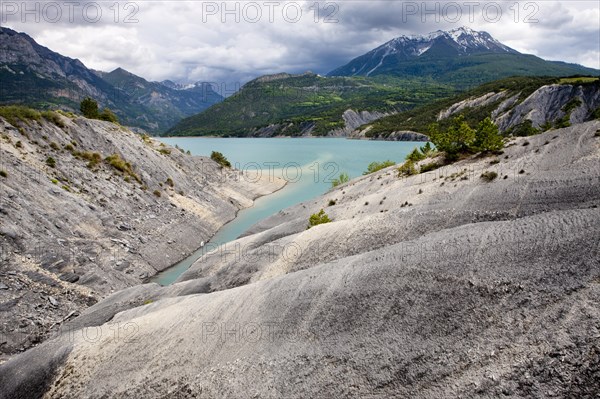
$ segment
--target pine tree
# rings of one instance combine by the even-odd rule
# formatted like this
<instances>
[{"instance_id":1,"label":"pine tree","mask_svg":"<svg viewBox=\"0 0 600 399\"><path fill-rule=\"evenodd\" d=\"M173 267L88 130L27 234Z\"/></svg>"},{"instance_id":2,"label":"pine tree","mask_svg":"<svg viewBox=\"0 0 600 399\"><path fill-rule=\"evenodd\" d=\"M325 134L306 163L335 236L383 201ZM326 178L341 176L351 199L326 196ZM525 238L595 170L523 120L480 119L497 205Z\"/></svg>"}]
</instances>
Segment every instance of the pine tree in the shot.
<instances>
[{"instance_id":1,"label":"pine tree","mask_svg":"<svg viewBox=\"0 0 600 399\"><path fill-rule=\"evenodd\" d=\"M81 102L80 106L80 110L85 117L91 119L97 119L99 115L98 114L98 105L96 101L89 97L87 97Z\"/></svg>"}]
</instances>

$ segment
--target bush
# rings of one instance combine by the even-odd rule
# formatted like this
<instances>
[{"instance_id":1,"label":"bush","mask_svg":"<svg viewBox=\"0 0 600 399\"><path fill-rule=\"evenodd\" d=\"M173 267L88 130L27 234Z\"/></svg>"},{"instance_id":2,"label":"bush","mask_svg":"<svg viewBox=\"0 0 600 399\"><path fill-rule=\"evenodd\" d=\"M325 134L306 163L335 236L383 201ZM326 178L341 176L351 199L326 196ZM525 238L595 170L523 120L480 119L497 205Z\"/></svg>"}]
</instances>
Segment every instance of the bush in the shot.
<instances>
[{"instance_id":1,"label":"bush","mask_svg":"<svg viewBox=\"0 0 600 399\"><path fill-rule=\"evenodd\" d=\"M171 150L166 148L162 148L158 149L158 152L164 155L169 155L171 154Z\"/></svg>"},{"instance_id":2,"label":"bush","mask_svg":"<svg viewBox=\"0 0 600 399\"><path fill-rule=\"evenodd\" d=\"M21 106L2 106L0 109L0 116L5 118L10 124L16 127L19 120L24 121L27 125L32 120L39 122L41 118L41 114L37 111L27 107Z\"/></svg>"},{"instance_id":3,"label":"bush","mask_svg":"<svg viewBox=\"0 0 600 399\"><path fill-rule=\"evenodd\" d=\"M165 184L166 184L171 187L174 187L174 182L171 177L168 177L165 182Z\"/></svg>"},{"instance_id":4,"label":"bush","mask_svg":"<svg viewBox=\"0 0 600 399\"><path fill-rule=\"evenodd\" d=\"M53 111L45 111L41 113L42 117L59 127L62 128L66 127L59 114Z\"/></svg>"},{"instance_id":5,"label":"bush","mask_svg":"<svg viewBox=\"0 0 600 399\"><path fill-rule=\"evenodd\" d=\"M522 137L530 136L535 135L540 133L540 130L534 128L531 120L527 119L521 123L512 128L510 132L513 136Z\"/></svg>"},{"instance_id":6,"label":"bush","mask_svg":"<svg viewBox=\"0 0 600 399\"><path fill-rule=\"evenodd\" d=\"M60 151L60 146L55 142L51 142L50 145L51 148L56 151Z\"/></svg>"},{"instance_id":7,"label":"bush","mask_svg":"<svg viewBox=\"0 0 600 399\"><path fill-rule=\"evenodd\" d=\"M158 190L154 190L153 193L156 197L161 197L161 194L160 190L156 189Z\"/></svg>"},{"instance_id":8,"label":"bush","mask_svg":"<svg viewBox=\"0 0 600 399\"><path fill-rule=\"evenodd\" d=\"M373 162L369 164L366 172L363 172L363 175L367 175L378 171L391 166L395 165L395 162L394 162L390 160L385 160L387 161L379 162Z\"/></svg>"},{"instance_id":9,"label":"bush","mask_svg":"<svg viewBox=\"0 0 600 399\"><path fill-rule=\"evenodd\" d=\"M135 179L139 183L141 183L141 179L139 177L134 171L131 164L122 159L119 154L114 154L105 158L105 161L111 166L124 174L129 176Z\"/></svg>"},{"instance_id":10,"label":"bush","mask_svg":"<svg viewBox=\"0 0 600 399\"><path fill-rule=\"evenodd\" d=\"M414 161L408 160L402 164L398 169L398 177L409 176L414 175L418 173L416 169Z\"/></svg>"},{"instance_id":11,"label":"bush","mask_svg":"<svg viewBox=\"0 0 600 399\"><path fill-rule=\"evenodd\" d=\"M99 117L98 104L96 101L89 97L86 97L85 99L81 101L80 106L80 110L85 117L91 119L96 119Z\"/></svg>"},{"instance_id":12,"label":"bush","mask_svg":"<svg viewBox=\"0 0 600 399\"><path fill-rule=\"evenodd\" d=\"M44 162L50 167L55 168L56 164L56 160L52 157L47 157L46 161Z\"/></svg>"},{"instance_id":13,"label":"bush","mask_svg":"<svg viewBox=\"0 0 600 399\"><path fill-rule=\"evenodd\" d=\"M114 123L118 123L118 119L116 115L108 108L105 108L102 112L98 117L98 119Z\"/></svg>"},{"instance_id":14,"label":"bush","mask_svg":"<svg viewBox=\"0 0 600 399\"><path fill-rule=\"evenodd\" d=\"M309 229L317 225L331 222L331 220L322 208L320 212L311 215L309 219L309 223L307 229Z\"/></svg>"},{"instance_id":15,"label":"bush","mask_svg":"<svg viewBox=\"0 0 600 399\"><path fill-rule=\"evenodd\" d=\"M425 146L420 147L420 151L425 157L429 157L430 156L434 153L434 149L432 147L430 142L426 142Z\"/></svg>"},{"instance_id":16,"label":"bush","mask_svg":"<svg viewBox=\"0 0 600 399\"><path fill-rule=\"evenodd\" d=\"M16 142L15 145L16 148L22 148L23 146L21 141L20 140Z\"/></svg>"},{"instance_id":17,"label":"bush","mask_svg":"<svg viewBox=\"0 0 600 399\"><path fill-rule=\"evenodd\" d=\"M336 205L336 201L334 200L329 200L328 205L328 206L332 206Z\"/></svg>"},{"instance_id":18,"label":"bush","mask_svg":"<svg viewBox=\"0 0 600 399\"><path fill-rule=\"evenodd\" d=\"M420 173L426 173L433 170L438 169L441 165L438 164L434 162L426 164L420 166Z\"/></svg>"},{"instance_id":19,"label":"bush","mask_svg":"<svg viewBox=\"0 0 600 399\"><path fill-rule=\"evenodd\" d=\"M497 178L498 176L499 175L495 172L491 171L485 171L481 176L482 179L488 182L490 182Z\"/></svg>"},{"instance_id":20,"label":"bush","mask_svg":"<svg viewBox=\"0 0 600 399\"><path fill-rule=\"evenodd\" d=\"M221 165L223 167L231 168L231 164L223 154L217 151L212 151L210 158L214 161Z\"/></svg>"},{"instance_id":21,"label":"bush","mask_svg":"<svg viewBox=\"0 0 600 399\"><path fill-rule=\"evenodd\" d=\"M408 161L418 162L426 158L424 154L417 148L415 148L410 154L409 153L405 159Z\"/></svg>"},{"instance_id":22,"label":"bush","mask_svg":"<svg viewBox=\"0 0 600 399\"><path fill-rule=\"evenodd\" d=\"M342 184L343 184L347 183L350 179L348 173L344 172L342 172L339 176L338 178L333 179L332 183L331 181L332 187L336 187Z\"/></svg>"},{"instance_id":23,"label":"bush","mask_svg":"<svg viewBox=\"0 0 600 399\"><path fill-rule=\"evenodd\" d=\"M102 157L100 153L96 152L91 152L87 151L85 152L75 152L74 155L88 161L88 163L87 167L91 169L95 168L102 160Z\"/></svg>"},{"instance_id":24,"label":"bush","mask_svg":"<svg viewBox=\"0 0 600 399\"><path fill-rule=\"evenodd\" d=\"M4 170L0 170L0 176L6 178L8 175L6 171Z\"/></svg>"}]
</instances>

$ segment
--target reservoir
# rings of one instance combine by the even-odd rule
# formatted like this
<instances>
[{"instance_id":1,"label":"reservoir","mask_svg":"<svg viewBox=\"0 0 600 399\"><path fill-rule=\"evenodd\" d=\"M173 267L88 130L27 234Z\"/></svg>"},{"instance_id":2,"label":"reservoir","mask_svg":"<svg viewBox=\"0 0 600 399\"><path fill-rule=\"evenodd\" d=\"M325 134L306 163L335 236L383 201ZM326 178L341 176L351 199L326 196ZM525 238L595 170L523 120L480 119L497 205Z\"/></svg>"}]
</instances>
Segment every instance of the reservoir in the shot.
<instances>
[{"instance_id":1,"label":"reservoir","mask_svg":"<svg viewBox=\"0 0 600 399\"><path fill-rule=\"evenodd\" d=\"M221 228L205 246L213 249L237 238L255 223L286 208L321 195L331 188L331 181L345 171L351 179L362 175L371 162L390 160L400 164L415 147L424 145L424 142L401 142L358 140L350 140L342 138L220 138L180 137L159 139L167 144L177 146L196 155L210 156L212 151L223 152L234 168L252 171L257 170L264 174L270 173L288 182L284 188L270 195L257 199L252 207L240 211L236 218ZM190 256L172 267L157 274L150 280L163 285L171 284L198 259L206 252L201 248Z\"/></svg>"}]
</instances>

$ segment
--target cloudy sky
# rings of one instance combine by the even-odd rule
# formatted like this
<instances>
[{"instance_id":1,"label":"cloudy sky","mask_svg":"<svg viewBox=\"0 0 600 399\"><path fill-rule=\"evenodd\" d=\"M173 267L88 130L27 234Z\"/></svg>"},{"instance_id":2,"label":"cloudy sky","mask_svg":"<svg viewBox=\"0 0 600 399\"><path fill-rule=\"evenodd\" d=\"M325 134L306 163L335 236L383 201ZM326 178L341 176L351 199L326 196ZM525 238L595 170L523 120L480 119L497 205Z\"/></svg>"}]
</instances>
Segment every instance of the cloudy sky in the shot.
<instances>
[{"instance_id":1,"label":"cloudy sky","mask_svg":"<svg viewBox=\"0 0 600 399\"><path fill-rule=\"evenodd\" d=\"M357 1L350 0L330 1L130 1L53 1L27 2L0 0L1 24L27 33L41 44L67 56L79 59L90 68L109 71L119 66L150 80L170 79L181 82L208 81L218 83L245 82L260 75L285 71L293 73L311 71L323 74L399 35L406 34L420 34L462 26L486 31L505 44L521 52L534 54L548 60L560 60L600 68L600 7L598 1L558 1L436 2L379 0Z\"/></svg>"}]
</instances>

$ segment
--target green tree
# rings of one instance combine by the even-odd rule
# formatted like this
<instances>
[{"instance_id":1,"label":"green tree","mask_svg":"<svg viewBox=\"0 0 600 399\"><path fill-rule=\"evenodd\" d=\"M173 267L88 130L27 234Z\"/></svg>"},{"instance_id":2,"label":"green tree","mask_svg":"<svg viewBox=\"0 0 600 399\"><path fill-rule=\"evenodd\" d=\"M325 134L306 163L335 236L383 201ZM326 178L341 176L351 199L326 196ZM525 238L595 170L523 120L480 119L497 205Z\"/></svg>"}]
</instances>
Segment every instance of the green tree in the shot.
<instances>
[{"instance_id":1,"label":"green tree","mask_svg":"<svg viewBox=\"0 0 600 399\"><path fill-rule=\"evenodd\" d=\"M102 120L114 123L118 123L118 119L116 115L108 108L105 108L99 116L99 119Z\"/></svg>"},{"instance_id":2,"label":"green tree","mask_svg":"<svg viewBox=\"0 0 600 399\"><path fill-rule=\"evenodd\" d=\"M475 140L473 145L473 149L477 151L500 151L503 147L503 141L501 136L499 133L498 128L492 121L488 116L487 118L480 122L477 128L475 135Z\"/></svg>"},{"instance_id":3,"label":"green tree","mask_svg":"<svg viewBox=\"0 0 600 399\"><path fill-rule=\"evenodd\" d=\"M217 151L212 151L210 158L214 161L220 164L221 166L226 167L231 167L231 164L223 154Z\"/></svg>"},{"instance_id":4,"label":"green tree","mask_svg":"<svg viewBox=\"0 0 600 399\"><path fill-rule=\"evenodd\" d=\"M96 101L89 97L86 97L85 99L81 101L80 106L80 110L85 117L91 119L97 119L98 117L98 105Z\"/></svg>"},{"instance_id":5,"label":"green tree","mask_svg":"<svg viewBox=\"0 0 600 399\"><path fill-rule=\"evenodd\" d=\"M342 172L339 176L339 177L335 179L331 182L332 186L332 187L336 187L342 184L347 183L350 179L348 173L344 172Z\"/></svg>"},{"instance_id":6,"label":"green tree","mask_svg":"<svg viewBox=\"0 0 600 399\"><path fill-rule=\"evenodd\" d=\"M425 159L425 155L417 148L415 148L408 156L407 154L406 160L411 160L409 161L417 162L421 160Z\"/></svg>"},{"instance_id":7,"label":"green tree","mask_svg":"<svg viewBox=\"0 0 600 399\"><path fill-rule=\"evenodd\" d=\"M420 147L420 150L422 154L426 157L427 157L432 154L433 150L433 149L430 142L426 142L425 146Z\"/></svg>"},{"instance_id":8,"label":"green tree","mask_svg":"<svg viewBox=\"0 0 600 399\"><path fill-rule=\"evenodd\" d=\"M435 124L430 125L430 138L433 144L441 151L445 152L448 159L453 160L457 158L459 154L471 152L473 144L475 140L475 130L472 129L464 119L464 115L453 118L450 126L446 131L442 131L439 129L439 125Z\"/></svg>"}]
</instances>

